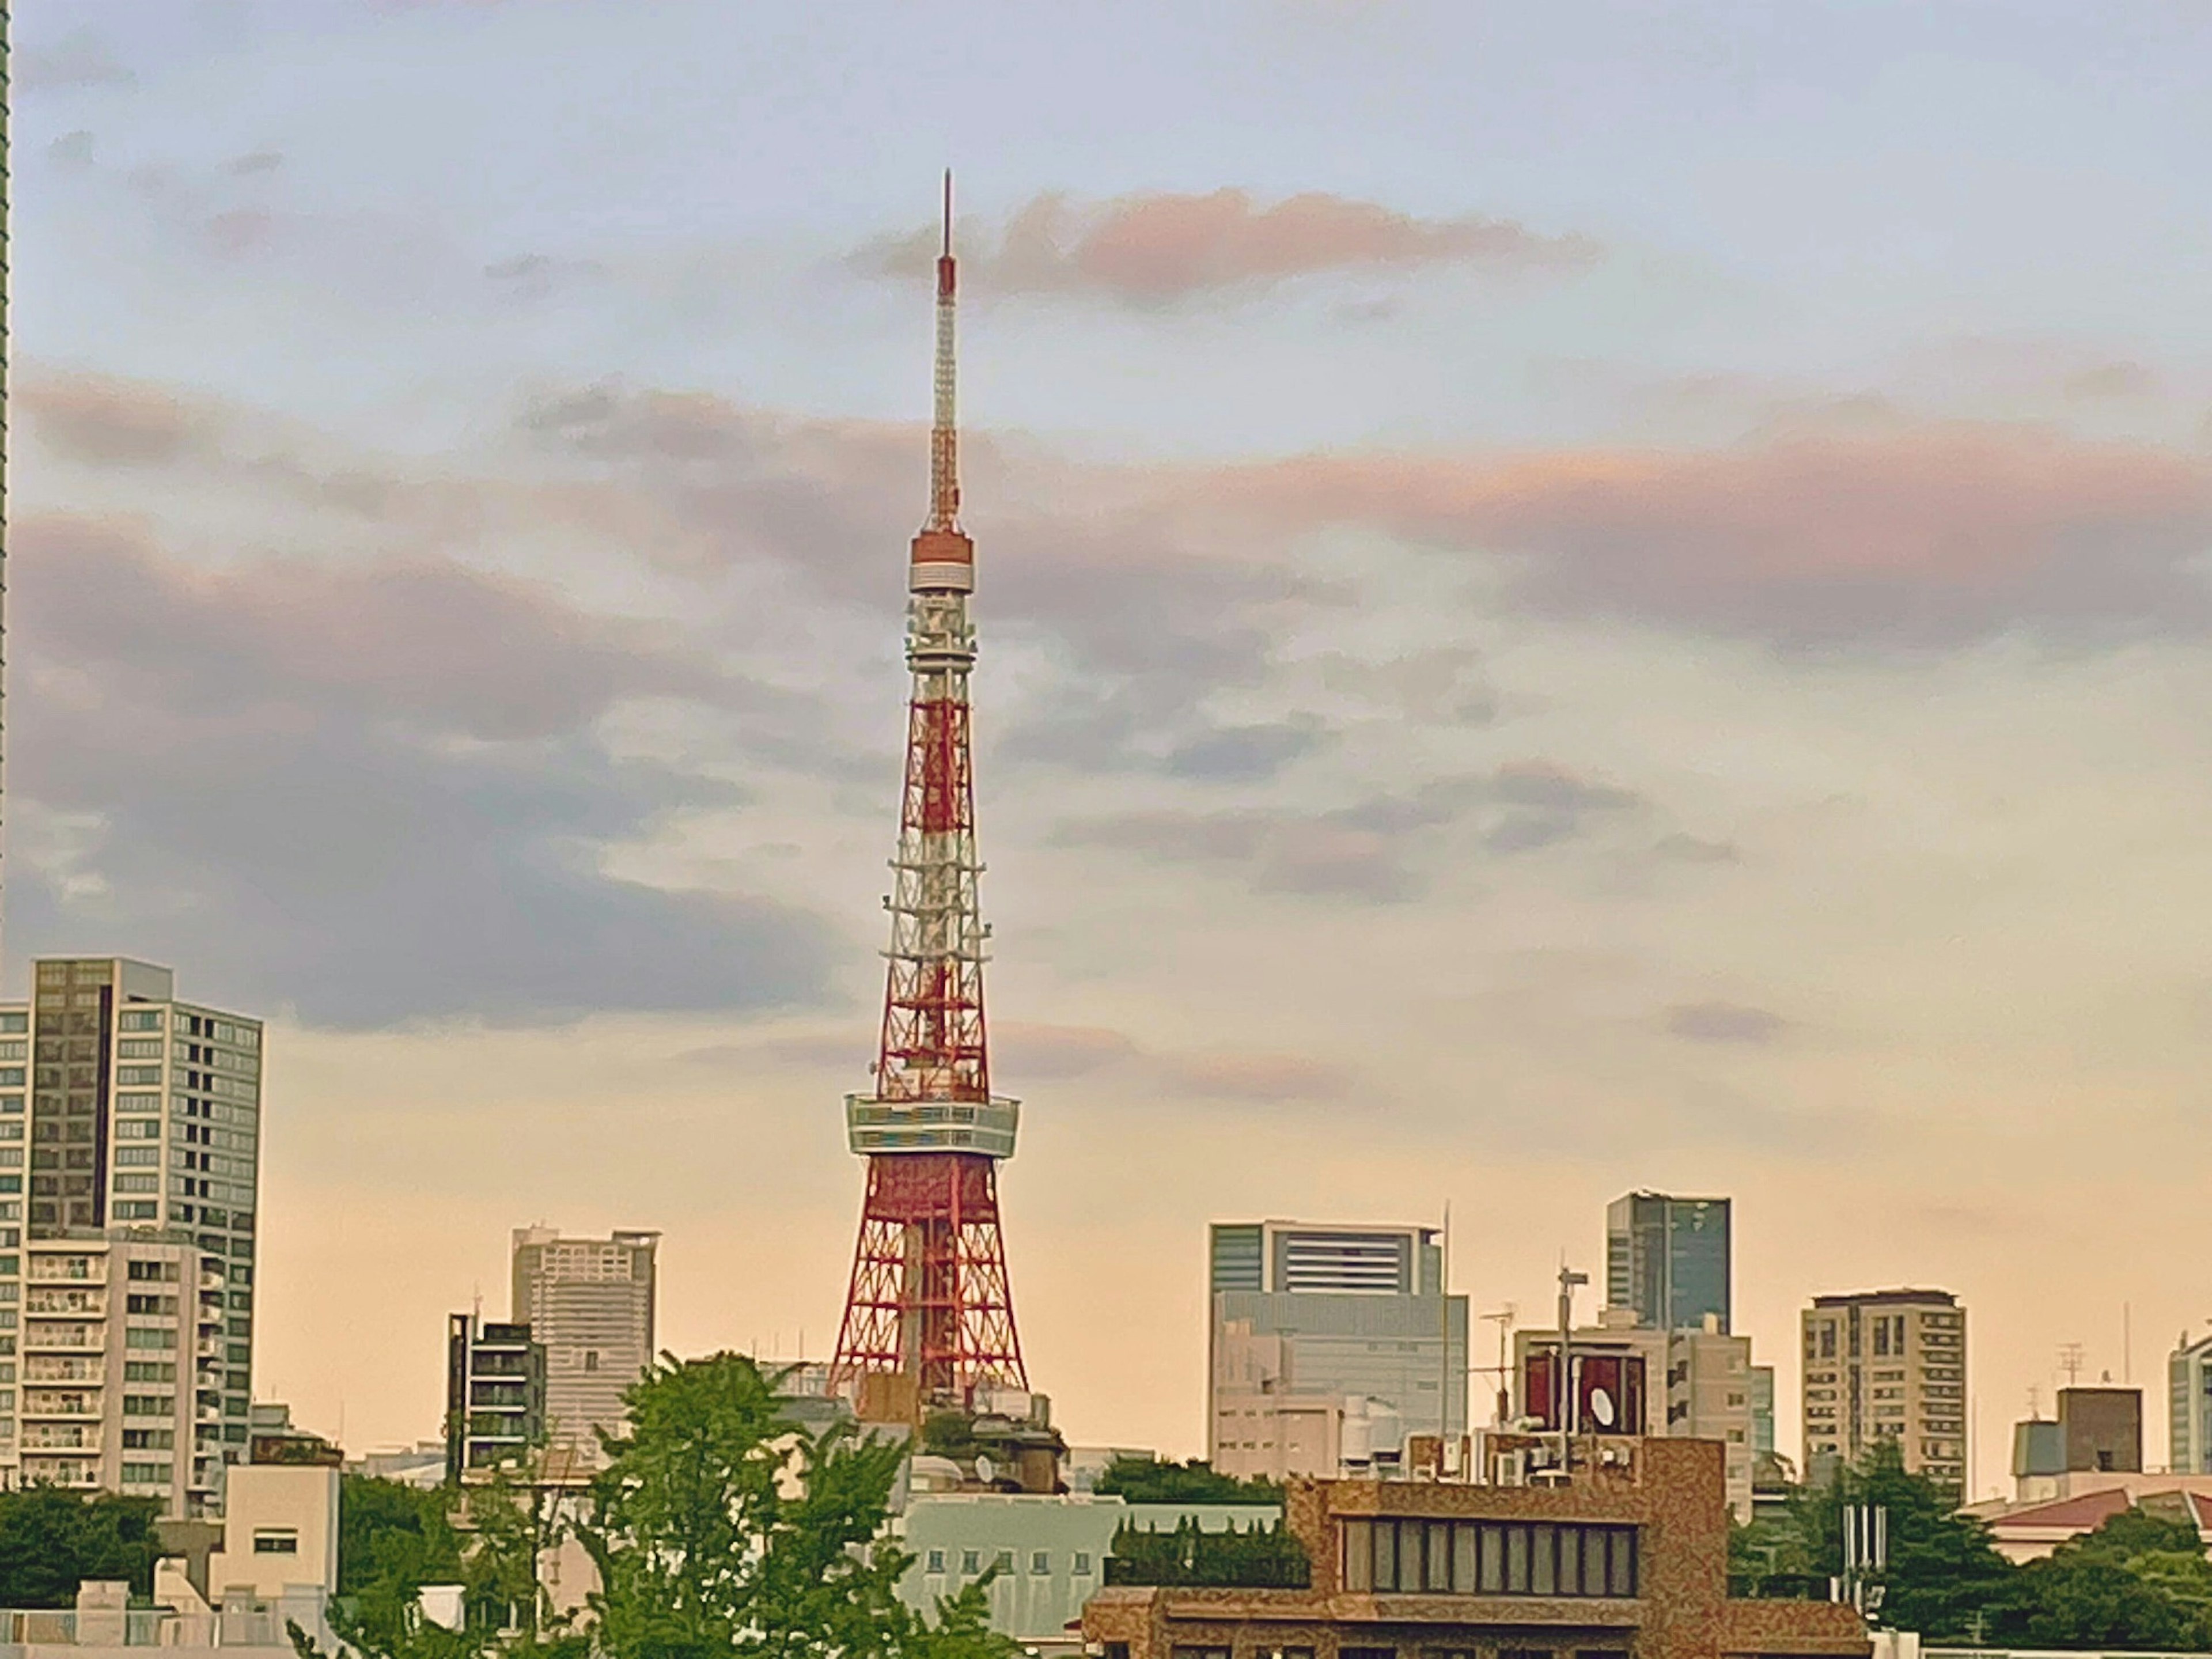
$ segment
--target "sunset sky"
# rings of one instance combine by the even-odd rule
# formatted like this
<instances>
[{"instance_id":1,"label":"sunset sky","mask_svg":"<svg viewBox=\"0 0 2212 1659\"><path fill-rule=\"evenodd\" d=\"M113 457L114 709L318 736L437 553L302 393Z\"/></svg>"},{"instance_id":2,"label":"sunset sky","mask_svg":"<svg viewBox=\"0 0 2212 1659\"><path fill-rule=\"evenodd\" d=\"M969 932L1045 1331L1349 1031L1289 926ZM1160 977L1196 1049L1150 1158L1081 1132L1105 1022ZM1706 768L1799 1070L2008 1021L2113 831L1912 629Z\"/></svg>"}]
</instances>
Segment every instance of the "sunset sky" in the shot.
<instances>
[{"instance_id":1,"label":"sunset sky","mask_svg":"<svg viewBox=\"0 0 2212 1659\"><path fill-rule=\"evenodd\" d=\"M979 789L998 1084L1024 1100L1022 1152L1002 1175L1017 1310L1031 1373L1073 1442L1203 1449L1204 1226L1212 1218L1438 1220L1449 1205L1454 1287L1541 1322L1559 1260L1600 1267L1603 1202L1638 1185L1735 1199L1739 1326L1781 1372L1783 1449L1796 1454L1796 1310L1814 1293L1932 1284L1967 1302L1980 1493L2002 1479L2008 1427L2078 1341L2090 1370L2149 1384L2152 1455L2164 1457L2163 1354L2212 1318L2212 11L2165 3L1701 3L739 4L669 0L17 0L5 982L36 953L117 951L173 965L182 995L270 1018L258 1391L356 1451L438 1432L444 1314L504 1305L509 1228L661 1228L663 1343L821 1355L835 1334L861 1190L838 1109L872 1059L902 720L902 559L926 501L930 230L941 167L958 173L967 525L979 543Z\"/></svg>"}]
</instances>

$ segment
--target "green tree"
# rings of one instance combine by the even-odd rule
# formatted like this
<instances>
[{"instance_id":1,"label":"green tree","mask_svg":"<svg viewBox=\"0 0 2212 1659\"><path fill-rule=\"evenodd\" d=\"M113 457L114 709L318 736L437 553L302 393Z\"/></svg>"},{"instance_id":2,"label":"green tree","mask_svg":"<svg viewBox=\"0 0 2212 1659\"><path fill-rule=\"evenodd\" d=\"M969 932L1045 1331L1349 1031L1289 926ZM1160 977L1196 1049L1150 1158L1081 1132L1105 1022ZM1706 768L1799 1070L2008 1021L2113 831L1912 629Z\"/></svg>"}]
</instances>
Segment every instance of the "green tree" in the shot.
<instances>
[{"instance_id":1,"label":"green tree","mask_svg":"<svg viewBox=\"0 0 2212 1659\"><path fill-rule=\"evenodd\" d=\"M86 1494L51 1486L38 1485L0 1495L0 1607L50 1608L74 1607L79 1583L86 1579L125 1580L138 1595L150 1595L155 1563L163 1553L154 1528L161 1507L158 1500Z\"/></svg>"},{"instance_id":2,"label":"green tree","mask_svg":"<svg viewBox=\"0 0 2212 1659\"><path fill-rule=\"evenodd\" d=\"M1732 1565L1737 1571L1750 1563L1753 1548L1776 1563L1766 1572L1820 1585L1843 1571L1844 1510L1850 1504L1875 1505L1887 1511L1887 1569L1879 1577L1885 1591L1878 1614L1882 1623L1940 1639L1972 1634L1977 1620L2008 1604L2015 1570L1996 1551L1982 1522L1959 1512L1957 1490L1905 1469L1900 1447L1883 1438L1827 1485L1793 1493L1786 1516L1776 1523L1744 1530L1751 1535L1732 1544Z\"/></svg>"},{"instance_id":3,"label":"green tree","mask_svg":"<svg viewBox=\"0 0 2212 1659\"><path fill-rule=\"evenodd\" d=\"M689 1363L665 1357L629 1390L627 1431L602 1437L610 1461L593 1486L591 1514L577 1532L598 1567L602 1588L592 1600L595 1646L612 1659L1004 1659L1012 1646L988 1631L982 1584L940 1602L935 1620L916 1617L895 1593L914 1559L884 1534L905 1444L840 1425L811 1435L787 1416L775 1382L749 1358L726 1353Z\"/></svg>"},{"instance_id":4,"label":"green tree","mask_svg":"<svg viewBox=\"0 0 2212 1659\"><path fill-rule=\"evenodd\" d=\"M2020 1572L2015 1598L2000 1627L2007 1637L2038 1646L2192 1650L2212 1648L2212 1571L2193 1524L2130 1509L2112 1517L2094 1532L2061 1545L2050 1557L2029 1564Z\"/></svg>"},{"instance_id":5,"label":"green tree","mask_svg":"<svg viewBox=\"0 0 2212 1659\"><path fill-rule=\"evenodd\" d=\"M1126 1521L1116 1532L1106 1565L1106 1583L1115 1585L1206 1585L1249 1588L1306 1588L1310 1583L1310 1563L1302 1543L1278 1521L1271 1526L1206 1530L1188 1516L1167 1533Z\"/></svg>"},{"instance_id":6,"label":"green tree","mask_svg":"<svg viewBox=\"0 0 2212 1659\"><path fill-rule=\"evenodd\" d=\"M1281 1504L1284 1495L1281 1487L1261 1478L1241 1480L1215 1472L1205 1460L1194 1458L1182 1464L1145 1457L1116 1456L1096 1483L1096 1491L1102 1494L1118 1495L1129 1503L1195 1503Z\"/></svg>"},{"instance_id":7,"label":"green tree","mask_svg":"<svg viewBox=\"0 0 2212 1659\"><path fill-rule=\"evenodd\" d=\"M337 1594L354 1596L434 1534L447 1555L435 1559L425 1556L421 1565L425 1583L458 1583L460 1573L459 1534L450 1528L440 1529L447 1514L452 1495L446 1488L423 1489L380 1478L349 1474L341 1477Z\"/></svg>"},{"instance_id":8,"label":"green tree","mask_svg":"<svg viewBox=\"0 0 2212 1659\"><path fill-rule=\"evenodd\" d=\"M347 1646L373 1659L525 1659L526 1655L581 1659L589 1644L553 1613L537 1573L538 1556L558 1542L562 1532L552 1492L537 1477L538 1454L532 1451L514 1468L494 1470L484 1484L417 1491L387 1482L350 1477L341 1485L340 1594L326 1614L332 1632ZM464 1617L460 1629L448 1630L423 1616L420 1592L434 1583L461 1586ZM299 1659L329 1659L296 1625L289 1631Z\"/></svg>"}]
</instances>

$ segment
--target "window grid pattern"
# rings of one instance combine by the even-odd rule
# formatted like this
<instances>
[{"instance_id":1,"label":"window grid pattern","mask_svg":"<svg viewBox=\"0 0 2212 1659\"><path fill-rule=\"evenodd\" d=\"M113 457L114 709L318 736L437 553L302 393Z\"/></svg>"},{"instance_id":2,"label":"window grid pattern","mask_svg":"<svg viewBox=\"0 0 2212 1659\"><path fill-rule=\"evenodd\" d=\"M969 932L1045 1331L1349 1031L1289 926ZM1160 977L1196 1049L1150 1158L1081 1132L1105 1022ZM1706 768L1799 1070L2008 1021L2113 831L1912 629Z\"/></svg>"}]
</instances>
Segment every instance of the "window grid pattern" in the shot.
<instances>
[{"instance_id":1,"label":"window grid pattern","mask_svg":"<svg viewBox=\"0 0 2212 1659\"><path fill-rule=\"evenodd\" d=\"M1393 1593L1631 1598L1638 1595L1638 1532L1632 1525L1572 1522L1382 1519L1346 1521L1342 1525L1344 1583L1348 1590Z\"/></svg>"}]
</instances>

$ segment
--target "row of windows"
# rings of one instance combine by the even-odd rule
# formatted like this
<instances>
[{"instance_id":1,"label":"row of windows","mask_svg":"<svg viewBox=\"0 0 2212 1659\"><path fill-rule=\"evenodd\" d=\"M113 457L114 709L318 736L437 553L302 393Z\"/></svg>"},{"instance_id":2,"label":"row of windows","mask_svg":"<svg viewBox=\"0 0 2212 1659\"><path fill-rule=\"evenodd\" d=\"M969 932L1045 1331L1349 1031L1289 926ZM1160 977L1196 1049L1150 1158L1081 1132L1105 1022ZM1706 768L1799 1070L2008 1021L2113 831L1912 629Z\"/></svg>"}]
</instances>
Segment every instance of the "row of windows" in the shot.
<instances>
[{"instance_id":1,"label":"row of windows","mask_svg":"<svg viewBox=\"0 0 2212 1659\"><path fill-rule=\"evenodd\" d=\"M1634 1597L1638 1593L1638 1529L1631 1525L1380 1519L1343 1522L1343 1577L1346 1589L1461 1594Z\"/></svg>"},{"instance_id":2,"label":"row of windows","mask_svg":"<svg viewBox=\"0 0 2212 1659\"><path fill-rule=\"evenodd\" d=\"M1048 1550L1030 1553L1028 1571L1031 1576L1049 1576L1053 1571L1053 1557ZM1077 1577L1090 1577L1093 1573L1092 1555L1088 1552L1073 1552L1070 1558L1070 1573ZM947 1571L948 1551L933 1547L926 1552L925 1572L940 1575ZM982 1552L976 1549L962 1550L960 1572L972 1577L982 1571ZM1013 1572L1017 1553L1012 1550L998 1550L993 1557L993 1570L1002 1575Z\"/></svg>"}]
</instances>

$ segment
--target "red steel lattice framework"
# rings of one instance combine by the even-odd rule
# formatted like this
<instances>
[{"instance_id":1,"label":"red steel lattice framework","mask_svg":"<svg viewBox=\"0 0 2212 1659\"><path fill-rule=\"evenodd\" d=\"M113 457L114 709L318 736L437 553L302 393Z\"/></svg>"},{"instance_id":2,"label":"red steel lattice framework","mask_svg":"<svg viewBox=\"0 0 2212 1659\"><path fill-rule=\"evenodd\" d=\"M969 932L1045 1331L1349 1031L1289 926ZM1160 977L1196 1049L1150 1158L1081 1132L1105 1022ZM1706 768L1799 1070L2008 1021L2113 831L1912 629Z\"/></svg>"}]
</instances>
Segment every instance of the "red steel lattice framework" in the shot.
<instances>
[{"instance_id":1,"label":"red steel lattice framework","mask_svg":"<svg viewBox=\"0 0 2212 1659\"><path fill-rule=\"evenodd\" d=\"M960 528L954 366L955 264L951 246L951 181L946 176L944 246L938 263L931 513L911 547L907 656L913 678L896 875L884 1009L873 1093L847 1097L848 1141L868 1158L867 1191L832 1375L839 1383L882 1371L911 1377L918 1405L969 1404L979 1385L1026 1386L1000 1225L995 1166L1013 1152L1018 1104L991 1094L982 985L987 938L978 902L969 690L975 641L966 604L974 584L974 544Z\"/></svg>"}]
</instances>

